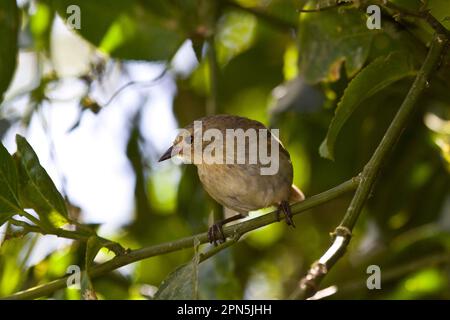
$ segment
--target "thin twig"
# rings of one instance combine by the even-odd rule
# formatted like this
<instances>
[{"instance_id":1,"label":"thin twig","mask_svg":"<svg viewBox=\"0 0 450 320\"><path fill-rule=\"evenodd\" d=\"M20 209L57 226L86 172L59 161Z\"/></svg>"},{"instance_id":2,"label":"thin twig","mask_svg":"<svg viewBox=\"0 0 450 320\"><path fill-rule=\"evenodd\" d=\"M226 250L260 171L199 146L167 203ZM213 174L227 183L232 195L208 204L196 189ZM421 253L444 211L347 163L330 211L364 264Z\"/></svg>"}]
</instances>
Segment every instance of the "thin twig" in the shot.
<instances>
[{"instance_id":1,"label":"thin twig","mask_svg":"<svg viewBox=\"0 0 450 320\"><path fill-rule=\"evenodd\" d=\"M402 7L396 4L389 1L377 1L382 5L389 9L393 10L400 14L407 16L424 19L437 33L446 35L448 39L450 36L450 31L443 26L431 13L430 10L427 9L419 11L413 11Z\"/></svg>"},{"instance_id":2,"label":"thin twig","mask_svg":"<svg viewBox=\"0 0 450 320\"><path fill-rule=\"evenodd\" d=\"M131 86L137 85L148 86L152 86L157 84L167 73L169 69L166 65L160 74L159 74L154 78L150 80L140 81L132 80L125 84L121 87L115 92L113 94L103 106L104 107L108 106L116 97L126 89Z\"/></svg>"}]
</instances>

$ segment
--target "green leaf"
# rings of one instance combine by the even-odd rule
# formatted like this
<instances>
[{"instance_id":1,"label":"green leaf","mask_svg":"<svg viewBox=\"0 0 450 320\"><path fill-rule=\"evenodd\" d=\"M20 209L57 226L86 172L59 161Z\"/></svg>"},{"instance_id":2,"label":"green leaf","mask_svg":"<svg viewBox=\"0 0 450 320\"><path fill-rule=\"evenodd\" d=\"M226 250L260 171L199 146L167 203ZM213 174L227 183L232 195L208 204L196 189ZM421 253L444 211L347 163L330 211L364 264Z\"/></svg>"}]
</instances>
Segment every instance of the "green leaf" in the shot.
<instances>
[{"instance_id":1,"label":"green leaf","mask_svg":"<svg viewBox=\"0 0 450 320\"><path fill-rule=\"evenodd\" d=\"M225 300L242 299L242 289L237 278L234 258L231 250L224 250L211 257L204 262L202 262L202 267L199 273L199 294L201 300Z\"/></svg>"},{"instance_id":2,"label":"green leaf","mask_svg":"<svg viewBox=\"0 0 450 320\"><path fill-rule=\"evenodd\" d=\"M16 0L2 0L0 3L0 37L1 41L0 48L0 104L2 103L4 94L8 88L14 74L18 50L18 45L17 43L19 26L20 22L19 16L19 12L17 7Z\"/></svg>"},{"instance_id":3,"label":"green leaf","mask_svg":"<svg viewBox=\"0 0 450 320\"><path fill-rule=\"evenodd\" d=\"M361 106L363 101L391 84L401 79L415 74L414 64L410 55L406 52L397 51L387 56L381 57L375 60L365 68L350 82L337 106L334 117L331 122L326 138L322 143L319 150L321 156L330 159L334 159L334 147L336 139L341 129L345 123L358 106Z\"/></svg>"},{"instance_id":4,"label":"green leaf","mask_svg":"<svg viewBox=\"0 0 450 320\"><path fill-rule=\"evenodd\" d=\"M141 3L135 0L126 1L116 0L60 0L51 2L55 10L66 20L71 16L66 11L71 4L79 6L81 13L81 28L77 31L82 37L113 57L121 59L140 60L167 60L171 58L182 43L185 37L175 16L173 5L164 1L154 1L147 3Z\"/></svg>"},{"instance_id":5,"label":"green leaf","mask_svg":"<svg viewBox=\"0 0 450 320\"><path fill-rule=\"evenodd\" d=\"M445 27L449 30L450 30L450 5L448 1L449 0L430 0L428 1L428 5L427 7L431 10L431 14L439 20L443 25Z\"/></svg>"},{"instance_id":6,"label":"green leaf","mask_svg":"<svg viewBox=\"0 0 450 320\"><path fill-rule=\"evenodd\" d=\"M34 43L34 47L38 50L43 50L50 51L50 37L52 28L52 24L54 20L55 13L49 6L43 2L36 2L36 12L30 16L30 30L33 37Z\"/></svg>"},{"instance_id":7,"label":"green leaf","mask_svg":"<svg viewBox=\"0 0 450 320\"><path fill-rule=\"evenodd\" d=\"M67 210L64 199L57 189L50 177L44 168L40 165L39 160L36 154L24 137L17 135L16 138L17 148L16 157L19 175L19 191L20 199L24 207L34 209L38 214L42 223L48 227L59 227L69 222Z\"/></svg>"},{"instance_id":8,"label":"green leaf","mask_svg":"<svg viewBox=\"0 0 450 320\"><path fill-rule=\"evenodd\" d=\"M155 296L155 300L191 300L198 299L198 274L199 256L197 248L193 258L189 263L180 266L167 277L161 284ZM198 248L198 239L194 247Z\"/></svg>"},{"instance_id":9,"label":"green leaf","mask_svg":"<svg viewBox=\"0 0 450 320\"><path fill-rule=\"evenodd\" d=\"M22 210L19 199L18 192L18 179L17 170L15 166L14 161L12 157L3 145L0 142L0 226L8 220L12 216Z\"/></svg>"},{"instance_id":10,"label":"green leaf","mask_svg":"<svg viewBox=\"0 0 450 320\"><path fill-rule=\"evenodd\" d=\"M216 41L218 60L221 65L225 64L234 57L245 51L252 46L255 38L257 20L253 15L239 12L229 12L222 16L218 23L218 30L216 38Z\"/></svg>"},{"instance_id":11,"label":"green leaf","mask_svg":"<svg viewBox=\"0 0 450 320\"><path fill-rule=\"evenodd\" d=\"M122 59L158 61L171 59L184 40L181 35L167 28L151 14L143 14L139 15L131 14L125 15L121 15L111 26L99 46L101 50L110 54L114 57Z\"/></svg>"},{"instance_id":12,"label":"green leaf","mask_svg":"<svg viewBox=\"0 0 450 320\"><path fill-rule=\"evenodd\" d=\"M312 14L301 14L299 29L299 67L307 82L312 83L317 83L321 81L328 80L334 81L339 79L341 66L344 61L347 74L350 77L354 76L363 66L368 56L372 40L377 31L369 30L366 26L366 18L364 14L355 9L341 10L329 10Z\"/></svg>"}]
</instances>

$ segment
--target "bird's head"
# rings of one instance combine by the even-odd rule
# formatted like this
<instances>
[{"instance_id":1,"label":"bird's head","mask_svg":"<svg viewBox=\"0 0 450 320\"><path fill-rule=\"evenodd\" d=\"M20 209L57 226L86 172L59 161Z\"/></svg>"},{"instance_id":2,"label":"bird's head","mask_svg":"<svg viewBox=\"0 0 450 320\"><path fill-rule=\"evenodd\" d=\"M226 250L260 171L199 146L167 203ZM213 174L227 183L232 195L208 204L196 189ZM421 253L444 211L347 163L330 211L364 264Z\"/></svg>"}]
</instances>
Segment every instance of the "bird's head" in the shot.
<instances>
[{"instance_id":1,"label":"bird's head","mask_svg":"<svg viewBox=\"0 0 450 320\"><path fill-rule=\"evenodd\" d=\"M167 160L174 157L178 157L184 160L189 156L193 156L194 147L193 149L194 144L193 143L194 137L193 126L191 130L185 128L181 130L174 140L172 144L162 156L160 157L159 162Z\"/></svg>"},{"instance_id":2,"label":"bird's head","mask_svg":"<svg viewBox=\"0 0 450 320\"><path fill-rule=\"evenodd\" d=\"M170 148L159 158L159 162L176 157L187 163L199 164L198 160L205 163L212 163L218 157L222 156L228 159L228 157L235 158L235 148L230 149L230 156L227 152L227 129L240 129L244 130L253 129L266 129L261 123L246 118L228 115L215 115L202 118L197 120L180 130ZM206 151L214 146L214 153L204 152L210 143L212 145ZM247 148L249 143L243 135L242 140ZM258 132L254 131L255 136L254 143L257 143L257 138ZM237 139L240 137L233 137L230 139Z\"/></svg>"},{"instance_id":3,"label":"bird's head","mask_svg":"<svg viewBox=\"0 0 450 320\"><path fill-rule=\"evenodd\" d=\"M209 129L215 128L224 126L219 117L217 115L213 117L207 117L199 119L191 123L187 126L179 130L179 131L170 148L160 157L159 162L176 157L187 163L192 163L194 158L194 154L198 152L201 157L203 149L212 141L204 141L203 137L203 133Z\"/></svg>"}]
</instances>

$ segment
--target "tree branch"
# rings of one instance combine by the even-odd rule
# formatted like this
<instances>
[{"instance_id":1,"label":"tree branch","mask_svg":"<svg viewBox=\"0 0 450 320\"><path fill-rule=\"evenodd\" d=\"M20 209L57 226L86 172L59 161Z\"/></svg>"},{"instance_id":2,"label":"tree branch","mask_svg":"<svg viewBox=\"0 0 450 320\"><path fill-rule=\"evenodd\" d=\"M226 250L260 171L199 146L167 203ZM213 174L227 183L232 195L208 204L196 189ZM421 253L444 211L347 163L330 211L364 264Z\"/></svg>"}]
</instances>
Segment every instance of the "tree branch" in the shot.
<instances>
[{"instance_id":1,"label":"tree branch","mask_svg":"<svg viewBox=\"0 0 450 320\"><path fill-rule=\"evenodd\" d=\"M392 10L399 14L412 17L424 19L435 31L437 33L445 35L448 39L450 36L450 31L443 26L431 13L430 10L426 10L414 11L404 8L396 4L389 1L383 1L378 0L377 3L386 7L387 8Z\"/></svg>"},{"instance_id":2,"label":"tree branch","mask_svg":"<svg viewBox=\"0 0 450 320\"><path fill-rule=\"evenodd\" d=\"M301 281L291 297L297 299L304 299L313 295L318 289L320 283L325 276L334 265L344 254L352 235L352 231L375 182L376 178L379 173L382 166L393 149L413 112L417 101L420 95L427 86L432 73L436 70L440 62L443 51L448 43L448 39L443 34L436 34L431 44L428 54L411 87L406 97L389 127L373 155L360 174L360 183L352 200L342 221L333 234L334 239L332 244L322 257L312 265L307 274Z\"/></svg>"},{"instance_id":3,"label":"tree branch","mask_svg":"<svg viewBox=\"0 0 450 320\"><path fill-rule=\"evenodd\" d=\"M192 248L196 239L201 243L207 243L208 239L207 232L156 245L135 250L132 250L125 254L119 255L104 263L95 266L90 269L90 277L93 278L100 276L124 266L147 258L188 248ZM301 202L293 204L291 207L292 214L295 215L330 201L348 192L355 190L359 184L360 179L356 177L322 193L312 196ZM223 227L225 237L232 237L235 241L231 243L227 242L226 246L230 245L236 242L238 238L248 232L279 221L277 211L269 213L237 224ZM19 292L1 299L33 299L48 295L57 290L64 288L67 282L67 276L60 279ZM214 254L214 250L212 253L205 253L206 258L210 255Z\"/></svg>"},{"instance_id":4,"label":"tree branch","mask_svg":"<svg viewBox=\"0 0 450 320\"><path fill-rule=\"evenodd\" d=\"M71 224L74 224L78 230L69 230L58 228L53 228L43 227L40 221L36 218L30 214L23 210L19 215L26 218L36 224L32 225L24 221L13 219L10 220L11 224L22 228L23 232L18 234L36 233L44 235L53 235L59 237L73 240L86 241L91 237L94 236L100 241L103 247L107 248L112 251L117 255L125 254L128 250L124 248L118 243L101 237L97 235L94 231L87 227L81 224L71 220Z\"/></svg>"}]
</instances>

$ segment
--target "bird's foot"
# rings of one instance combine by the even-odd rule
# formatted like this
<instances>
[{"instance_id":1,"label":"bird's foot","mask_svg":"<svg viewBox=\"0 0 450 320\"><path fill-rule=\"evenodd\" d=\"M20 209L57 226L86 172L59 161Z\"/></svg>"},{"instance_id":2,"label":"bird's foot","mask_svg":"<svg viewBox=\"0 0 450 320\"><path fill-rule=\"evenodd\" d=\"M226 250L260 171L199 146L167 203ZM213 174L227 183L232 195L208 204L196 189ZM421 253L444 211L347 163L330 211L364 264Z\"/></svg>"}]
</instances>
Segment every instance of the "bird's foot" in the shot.
<instances>
[{"instance_id":1,"label":"bird's foot","mask_svg":"<svg viewBox=\"0 0 450 320\"><path fill-rule=\"evenodd\" d=\"M291 227L295 228L295 224L292 218L293 217L288 201L282 201L279 206L279 208L277 212L277 218L279 222L281 220L280 215L282 213L284 214L285 218L285 220L288 226L293 226Z\"/></svg>"},{"instance_id":2,"label":"bird's foot","mask_svg":"<svg viewBox=\"0 0 450 320\"><path fill-rule=\"evenodd\" d=\"M208 230L208 239L210 243L216 245L225 242L226 238L223 232L222 225L223 227L223 221L221 221L214 223Z\"/></svg>"},{"instance_id":3,"label":"bird's foot","mask_svg":"<svg viewBox=\"0 0 450 320\"><path fill-rule=\"evenodd\" d=\"M222 228L224 224L243 218L245 215L241 213L238 214L220 221L215 222L209 229L208 232L208 239L210 243L215 245L216 247L218 243L224 243L226 239L225 235Z\"/></svg>"}]
</instances>

